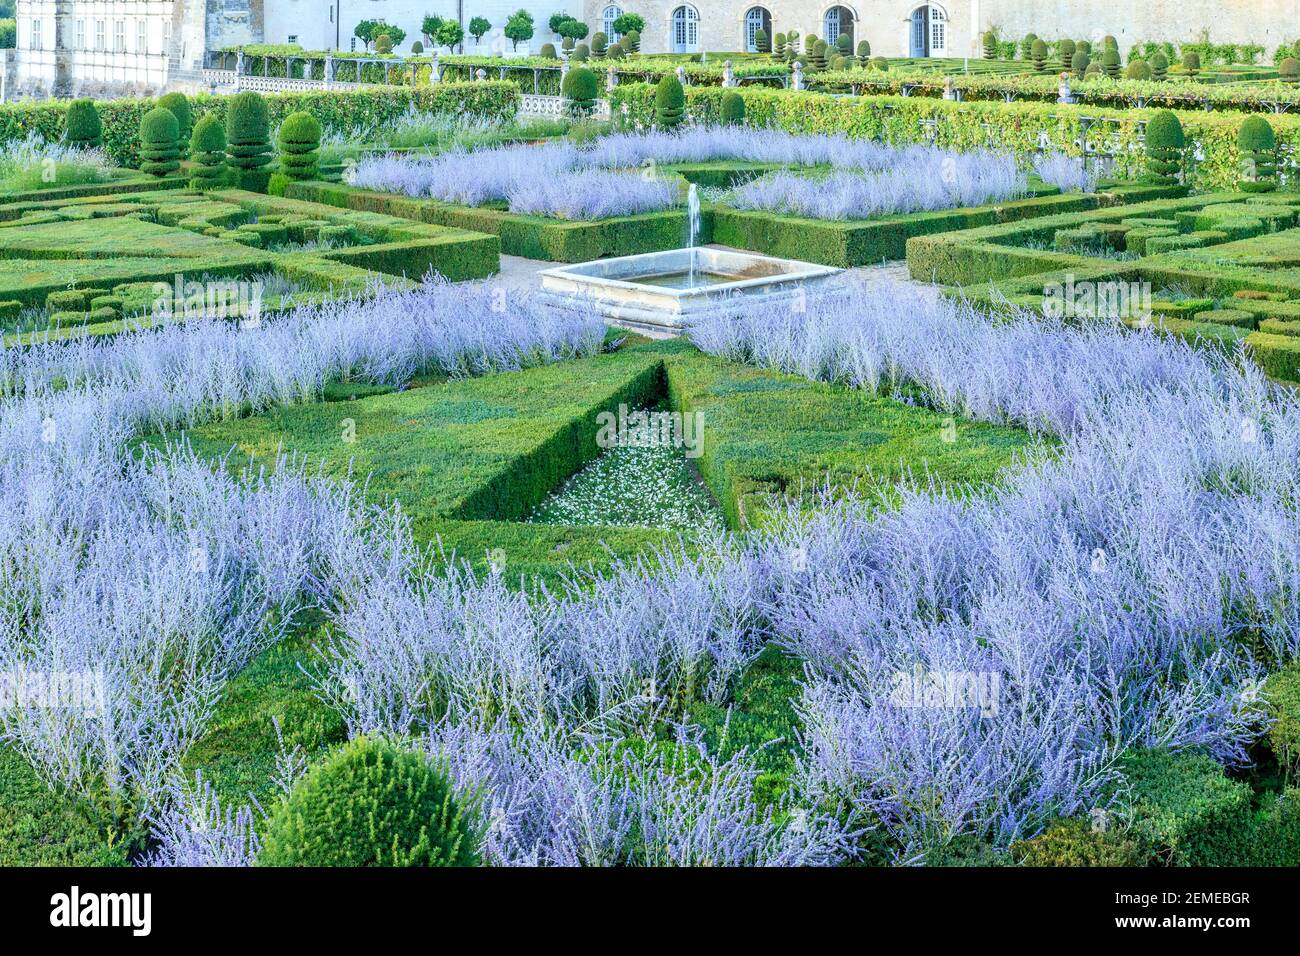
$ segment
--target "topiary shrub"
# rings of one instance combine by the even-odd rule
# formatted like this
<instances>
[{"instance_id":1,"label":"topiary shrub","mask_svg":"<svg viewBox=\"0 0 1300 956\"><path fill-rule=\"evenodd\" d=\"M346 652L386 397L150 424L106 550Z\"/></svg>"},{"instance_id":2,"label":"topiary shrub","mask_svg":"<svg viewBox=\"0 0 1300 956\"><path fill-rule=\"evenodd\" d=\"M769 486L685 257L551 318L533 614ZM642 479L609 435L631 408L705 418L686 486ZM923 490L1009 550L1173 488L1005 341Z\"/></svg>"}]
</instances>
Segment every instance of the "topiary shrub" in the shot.
<instances>
[{"instance_id":1,"label":"topiary shrub","mask_svg":"<svg viewBox=\"0 0 1300 956\"><path fill-rule=\"evenodd\" d=\"M1152 57L1150 62L1152 77L1153 81L1162 82L1167 81L1168 69L1168 59L1163 53L1157 52Z\"/></svg>"},{"instance_id":2,"label":"topiary shrub","mask_svg":"<svg viewBox=\"0 0 1300 956\"><path fill-rule=\"evenodd\" d=\"M1201 71L1201 62L1199 54L1194 51L1189 51L1183 55L1182 64L1185 71L1190 75L1194 77Z\"/></svg>"},{"instance_id":3,"label":"topiary shrub","mask_svg":"<svg viewBox=\"0 0 1300 956\"><path fill-rule=\"evenodd\" d=\"M1046 43L1040 39L1035 39L1031 47L1031 57L1035 71L1039 73L1043 73L1047 72L1047 65L1048 49Z\"/></svg>"},{"instance_id":4,"label":"topiary shrub","mask_svg":"<svg viewBox=\"0 0 1300 956\"><path fill-rule=\"evenodd\" d=\"M265 191L270 173L265 168L272 160L267 106L263 98L255 92L242 92L231 97L227 107L226 130L228 162L234 173L235 184L240 188L256 191Z\"/></svg>"},{"instance_id":5,"label":"topiary shrub","mask_svg":"<svg viewBox=\"0 0 1300 956\"><path fill-rule=\"evenodd\" d=\"M377 35L373 42L375 52L382 55L391 54L393 50L393 42L390 35L385 33Z\"/></svg>"},{"instance_id":6,"label":"topiary shrub","mask_svg":"<svg viewBox=\"0 0 1300 956\"><path fill-rule=\"evenodd\" d=\"M1179 119L1172 111L1162 110L1154 114L1147 124L1145 136L1147 180L1153 183L1167 185L1177 185L1182 167L1183 155L1186 144L1185 135Z\"/></svg>"},{"instance_id":7,"label":"topiary shrub","mask_svg":"<svg viewBox=\"0 0 1300 956\"><path fill-rule=\"evenodd\" d=\"M1073 57L1076 51L1076 45L1074 41L1069 39L1063 39L1058 46L1058 53L1061 71L1071 71L1073 64Z\"/></svg>"},{"instance_id":8,"label":"topiary shrub","mask_svg":"<svg viewBox=\"0 0 1300 956\"><path fill-rule=\"evenodd\" d=\"M1076 52L1083 52L1085 55L1090 57L1092 51L1091 42L1085 39L1076 42Z\"/></svg>"},{"instance_id":9,"label":"topiary shrub","mask_svg":"<svg viewBox=\"0 0 1300 956\"><path fill-rule=\"evenodd\" d=\"M418 57L424 53L424 47L422 41L416 40L411 43L411 54Z\"/></svg>"},{"instance_id":10,"label":"topiary shrub","mask_svg":"<svg viewBox=\"0 0 1300 956\"><path fill-rule=\"evenodd\" d=\"M570 70L564 78L561 92L571 115L578 118L588 117L595 111L599 88L597 77L593 71L585 67L577 67Z\"/></svg>"},{"instance_id":11,"label":"topiary shrub","mask_svg":"<svg viewBox=\"0 0 1300 956\"><path fill-rule=\"evenodd\" d=\"M1104 51L1102 57L1102 71L1109 79L1117 79L1120 74L1121 65L1118 50L1112 47L1107 47Z\"/></svg>"},{"instance_id":12,"label":"topiary shrub","mask_svg":"<svg viewBox=\"0 0 1300 956\"><path fill-rule=\"evenodd\" d=\"M772 53L773 58L779 61L784 61L785 57L787 42L786 35L783 31L775 34Z\"/></svg>"},{"instance_id":13,"label":"topiary shrub","mask_svg":"<svg viewBox=\"0 0 1300 956\"><path fill-rule=\"evenodd\" d=\"M853 52L853 45L851 36L843 33L838 36L836 43L836 49L841 56L850 56Z\"/></svg>"},{"instance_id":14,"label":"topiary shrub","mask_svg":"<svg viewBox=\"0 0 1300 956\"><path fill-rule=\"evenodd\" d=\"M307 771L269 817L263 847L256 863L261 866L474 866L478 861L472 832L444 771L431 766L422 755L398 749L387 743L358 738Z\"/></svg>"},{"instance_id":15,"label":"topiary shrub","mask_svg":"<svg viewBox=\"0 0 1300 956\"><path fill-rule=\"evenodd\" d=\"M1088 64L1084 74L1084 79L1098 79L1104 76L1100 63L1094 60Z\"/></svg>"},{"instance_id":16,"label":"topiary shrub","mask_svg":"<svg viewBox=\"0 0 1300 956\"><path fill-rule=\"evenodd\" d=\"M539 56L546 59L558 59L556 48L552 43L543 43L539 50Z\"/></svg>"},{"instance_id":17,"label":"topiary shrub","mask_svg":"<svg viewBox=\"0 0 1300 956\"><path fill-rule=\"evenodd\" d=\"M145 172L157 176L164 176L179 168L178 122L174 114L159 106L145 113L141 121L140 140L141 169Z\"/></svg>"},{"instance_id":18,"label":"topiary shrub","mask_svg":"<svg viewBox=\"0 0 1300 956\"><path fill-rule=\"evenodd\" d=\"M95 148L103 145L103 130L100 116L93 100L89 99L77 99L70 104L66 116L66 128L63 142L67 146L80 149Z\"/></svg>"},{"instance_id":19,"label":"topiary shrub","mask_svg":"<svg viewBox=\"0 0 1300 956\"><path fill-rule=\"evenodd\" d=\"M590 53L596 58L603 58L607 55L609 45L607 35L603 32L597 32L592 35Z\"/></svg>"},{"instance_id":20,"label":"topiary shrub","mask_svg":"<svg viewBox=\"0 0 1300 956\"><path fill-rule=\"evenodd\" d=\"M1076 50L1072 57L1071 64L1073 74L1076 78L1081 79L1085 76L1089 66L1089 57L1087 53L1081 50Z\"/></svg>"},{"instance_id":21,"label":"topiary shrub","mask_svg":"<svg viewBox=\"0 0 1300 956\"><path fill-rule=\"evenodd\" d=\"M621 41L609 46L607 52L607 58L618 60L622 59L627 55L627 51Z\"/></svg>"},{"instance_id":22,"label":"topiary shrub","mask_svg":"<svg viewBox=\"0 0 1300 956\"><path fill-rule=\"evenodd\" d=\"M641 36L639 30L631 30L623 36L621 41L628 53L634 54L639 53Z\"/></svg>"},{"instance_id":23,"label":"topiary shrub","mask_svg":"<svg viewBox=\"0 0 1300 956\"><path fill-rule=\"evenodd\" d=\"M589 60L591 55L587 44L583 43L578 43L575 47L572 54L572 60L579 62L585 62Z\"/></svg>"},{"instance_id":24,"label":"topiary shrub","mask_svg":"<svg viewBox=\"0 0 1300 956\"><path fill-rule=\"evenodd\" d=\"M755 31L755 44L756 52L764 54L770 54L772 50L771 42L766 30L760 28Z\"/></svg>"},{"instance_id":25,"label":"topiary shrub","mask_svg":"<svg viewBox=\"0 0 1300 956\"><path fill-rule=\"evenodd\" d=\"M1019 59L1027 61L1032 59L1033 53L1033 45L1039 39L1034 33L1029 33L1020 41L1019 48Z\"/></svg>"},{"instance_id":26,"label":"topiary shrub","mask_svg":"<svg viewBox=\"0 0 1300 956\"><path fill-rule=\"evenodd\" d=\"M319 150L321 138L321 126L314 116L306 112L300 111L288 115L280 126L278 140L281 170L289 179L297 181L313 180L318 177Z\"/></svg>"},{"instance_id":27,"label":"topiary shrub","mask_svg":"<svg viewBox=\"0 0 1300 956\"><path fill-rule=\"evenodd\" d=\"M871 68L881 71L889 71L889 61L884 57L878 57L871 58L870 64Z\"/></svg>"},{"instance_id":28,"label":"topiary shrub","mask_svg":"<svg viewBox=\"0 0 1300 956\"><path fill-rule=\"evenodd\" d=\"M816 69L823 70L827 68L830 52L830 46L823 40L817 40L813 47L813 51L811 55L812 66Z\"/></svg>"},{"instance_id":29,"label":"topiary shrub","mask_svg":"<svg viewBox=\"0 0 1300 956\"><path fill-rule=\"evenodd\" d=\"M224 184L226 173L226 140L224 126L214 114L207 114L198 121L193 130L190 147L191 156L196 165L191 174L190 188L200 191L219 188Z\"/></svg>"},{"instance_id":30,"label":"topiary shrub","mask_svg":"<svg viewBox=\"0 0 1300 956\"><path fill-rule=\"evenodd\" d=\"M1276 170L1276 138L1273 128L1263 116L1250 116L1243 122L1238 134L1237 143L1242 159L1243 176L1237 187L1246 192L1268 192L1277 189Z\"/></svg>"},{"instance_id":31,"label":"topiary shrub","mask_svg":"<svg viewBox=\"0 0 1300 956\"><path fill-rule=\"evenodd\" d=\"M1280 78L1283 83L1290 84L1295 84L1300 81L1300 61L1293 57L1286 57L1278 65Z\"/></svg>"},{"instance_id":32,"label":"topiary shrub","mask_svg":"<svg viewBox=\"0 0 1300 956\"><path fill-rule=\"evenodd\" d=\"M1129 63L1126 69L1126 78L1139 81L1149 81L1151 78L1151 70L1148 64L1140 58Z\"/></svg>"},{"instance_id":33,"label":"topiary shrub","mask_svg":"<svg viewBox=\"0 0 1300 956\"><path fill-rule=\"evenodd\" d=\"M173 92L164 95L158 101L157 105L172 112L176 116L178 123L178 140L181 150L181 156L186 158L193 127L193 120L190 102L183 92Z\"/></svg>"},{"instance_id":34,"label":"topiary shrub","mask_svg":"<svg viewBox=\"0 0 1300 956\"><path fill-rule=\"evenodd\" d=\"M680 126L684 118L685 108L685 95L682 85L675 75L669 74L661 78L656 86L655 101L655 124L659 129L672 130Z\"/></svg>"},{"instance_id":35,"label":"topiary shrub","mask_svg":"<svg viewBox=\"0 0 1300 956\"><path fill-rule=\"evenodd\" d=\"M860 67L866 68L871 58L871 48L870 43L864 39L857 43L857 59Z\"/></svg>"},{"instance_id":36,"label":"topiary shrub","mask_svg":"<svg viewBox=\"0 0 1300 956\"><path fill-rule=\"evenodd\" d=\"M723 94L720 104L720 116L722 124L730 126L739 126L744 124L745 114L745 102L743 97L733 90Z\"/></svg>"},{"instance_id":37,"label":"topiary shrub","mask_svg":"<svg viewBox=\"0 0 1300 956\"><path fill-rule=\"evenodd\" d=\"M989 60L997 59L997 35L991 31L986 31L982 37L982 44L983 58Z\"/></svg>"}]
</instances>

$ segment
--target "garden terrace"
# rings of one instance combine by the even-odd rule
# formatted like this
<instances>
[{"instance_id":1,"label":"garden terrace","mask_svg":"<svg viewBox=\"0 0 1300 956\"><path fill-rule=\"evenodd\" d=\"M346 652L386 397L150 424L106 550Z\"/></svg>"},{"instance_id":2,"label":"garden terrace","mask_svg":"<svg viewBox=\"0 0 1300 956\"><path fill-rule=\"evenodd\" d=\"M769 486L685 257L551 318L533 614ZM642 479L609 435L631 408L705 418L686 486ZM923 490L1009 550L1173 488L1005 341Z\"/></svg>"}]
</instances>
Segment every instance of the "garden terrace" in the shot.
<instances>
[{"instance_id":1,"label":"garden terrace","mask_svg":"<svg viewBox=\"0 0 1300 956\"><path fill-rule=\"evenodd\" d=\"M1131 303L1115 315L1132 323L1156 322L1158 326L1190 340L1233 347L1242 340L1270 376L1300 382L1300 230L1300 194L1281 192L1257 194L1219 193L1137 204L1131 207L1060 216L919 238L908 243L908 266L915 277L961 287L961 294L994 304L1005 301L1020 307L1043 309L1045 288L1118 288L1138 282L1151 290L1151 313L1131 314Z\"/></svg>"},{"instance_id":2,"label":"garden terrace","mask_svg":"<svg viewBox=\"0 0 1300 956\"><path fill-rule=\"evenodd\" d=\"M0 299L5 329L13 343L55 337L114 334L127 325L156 321L157 282L171 288L177 280L276 279L258 306L268 313L333 296L368 295L379 280L399 284L433 272L454 280L481 278L498 270L500 241L493 236L234 190L221 190L202 195L178 188L178 182L164 182L162 190L108 194L0 206Z\"/></svg>"}]
</instances>

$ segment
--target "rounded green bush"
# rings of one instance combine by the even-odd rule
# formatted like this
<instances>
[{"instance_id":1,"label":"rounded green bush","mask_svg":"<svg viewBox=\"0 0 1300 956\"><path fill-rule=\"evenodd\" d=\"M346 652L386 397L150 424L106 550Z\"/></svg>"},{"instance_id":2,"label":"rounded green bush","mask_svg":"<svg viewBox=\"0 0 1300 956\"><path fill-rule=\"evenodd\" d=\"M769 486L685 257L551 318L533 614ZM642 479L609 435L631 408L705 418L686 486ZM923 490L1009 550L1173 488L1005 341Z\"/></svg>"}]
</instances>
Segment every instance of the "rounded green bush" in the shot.
<instances>
[{"instance_id":1,"label":"rounded green bush","mask_svg":"<svg viewBox=\"0 0 1300 956\"><path fill-rule=\"evenodd\" d=\"M242 92L231 97L227 107L226 128L228 163L235 171L236 182L241 188L263 191L270 176L263 170L272 160L272 152L269 140L269 117L265 100L256 92Z\"/></svg>"},{"instance_id":2,"label":"rounded green bush","mask_svg":"<svg viewBox=\"0 0 1300 956\"><path fill-rule=\"evenodd\" d=\"M66 115L65 144L75 148L95 148L103 145L103 130L100 116L93 100L89 99L77 99L70 104Z\"/></svg>"},{"instance_id":3,"label":"rounded green bush","mask_svg":"<svg viewBox=\"0 0 1300 956\"><path fill-rule=\"evenodd\" d=\"M640 53L640 44L641 36L639 30L631 30L621 39L627 53Z\"/></svg>"},{"instance_id":4,"label":"rounded green bush","mask_svg":"<svg viewBox=\"0 0 1300 956\"><path fill-rule=\"evenodd\" d=\"M869 61L871 56L871 47L869 41L863 39L857 43L857 57L860 65L865 67Z\"/></svg>"},{"instance_id":5,"label":"rounded green bush","mask_svg":"<svg viewBox=\"0 0 1300 956\"><path fill-rule=\"evenodd\" d=\"M550 43L545 43L540 47L538 55L543 58L548 59L557 59L558 57L554 44Z\"/></svg>"},{"instance_id":6,"label":"rounded green bush","mask_svg":"<svg viewBox=\"0 0 1300 956\"><path fill-rule=\"evenodd\" d=\"M1279 64L1279 74L1282 82L1289 84L1294 84L1300 81L1300 61L1293 57L1286 57Z\"/></svg>"},{"instance_id":7,"label":"rounded green bush","mask_svg":"<svg viewBox=\"0 0 1300 956\"><path fill-rule=\"evenodd\" d=\"M190 153L196 165L191 174L190 187L199 191L218 188L222 185L226 171L226 139L224 126L215 115L209 114L202 117L195 126L191 136Z\"/></svg>"},{"instance_id":8,"label":"rounded green bush","mask_svg":"<svg viewBox=\"0 0 1300 956\"><path fill-rule=\"evenodd\" d=\"M572 59L577 62L585 62L589 60L591 56L589 47L584 43L578 43L575 47L572 54Z\"/></svg>"},{"instance_id":9,"label":"rounded green bush","mask_svg":"<svg viewBox=\"0 0 1300 956\"><path fill-rule=\"evenodd\" d=\"M291 180L309 180L317 178L321 127L313 115L304 111L291 113L281 124L278 137L280 156L280 164L284 174Z\"/></svg>"},{"instance_id":10,"label":"rounded green bush","mask_svg":"<svg viewBox=\"0 0 1300 956\"><path fill-rule=\"evenodd\" d=\"M743 96L734 90L725 92L720 103L720 118L723 125L739 126L744 124L745 114L745 102Z\"/></svg>"},{"instance_id":11,"label":"rounded green bush","mask_svg":"<svg viewBox=\"0 0 1300 956\"><path fill-rule=\"evenodd\" d=\"M627 51L621 41L609 46L606 55L610 59L621 60L627 55Z\"/></svg>"},{"instance_id":12,"label":"rounded green bush","mask_svg":"<svg viewBox=\"0 0 1300 956\"><path fill-rule=\"evenodd\" d=\"M374 48L376 53L383 54L391 54L393 50L393 42L391 37L388 33L383 33L374 38Z\"/></svg>"},{"instance_id":13,"label":"rounded green bush","mask_svg":"<svg viewBox=\"0 0 1300 956\"><path fill-rule=\"evenodd\" d=\"M1101 65L1098 61L1093 61L1088 64L1084 74L1085 79L1095 79L1104 76Z\"/></svg>"},{"instance_id":14,"label":"rounded green bush","mask_svg":"<svg viewBox=\"0 0 1300 956\"><path fill-rule=\"evenodd\" d=\"M849 56L853 51L852 37L842 32L836 40L836 48L841 55Z\"/></svg>"},{"instance_id":15,"label":"rounded green bush","mask_svg":"<svg viewBox=\"0 0 1300 956\"><path fill-rule=\"evenodd\" d=\"M1090 56L1092 51L1091 42L1085 39L1077 42L1076 47L1076 52L1083 52L1086 56Z\"/></svg>"},{"instance_id":16,"label":"rounded green bush","mask_svg":"<svg viewBox=\"0 0 1300 956\"><path fill-rule=\"evenodd\" d=\"M1176 114L1167 109L1155 113L1147 123L1145 135L1145 143L1147 155L1147 178L1154 183L1172 185L1177 183L1186 142L1184 131Z\"/></svg>"},{"instance_id":17,"label":"rounded green bush","mask_svg":"<svg viewBox=\"0 0 1300 956\"><path fill-rule=\"evenodd\" d=\"M595 109L599 91L599 84L595 72L585 67L577 67L569 70L564 79L561 92L569 110L574 116L581 117L591 116Z\"/></svg>"},{"instance_id":18,"label":"rounded green bush","mask_svg":"<svg viewBox=\"0 0 1300 956\"><path fill-rule=\"evenodd\" d=\"M179 124L174 114L167 109L156 107L145 113L141 121L140 140L141 169L145 172L157 176L164 176L178 169L180 165L178 136Z\"/></svg>"},{"instance_id":19,"label":"rounded green bush","mask_svg":"<svg viewBox=\"0 0 1300 956\"><path fill-rule=\"evenodd\" d=\"M1244 120L1238 134L1237 145L1242 157L1243 178L1237 185L1245 192L1267 192L1276 189L1276 135L1270 123L1263 116L1253 115Z\"/></svg>"},{"instance_id":20,"label":"rounded green bush","mask_svg":"<svg viewBox=\"0 0 1300 956\"><path fill-rule=\"evenodd\" d=\"M1198 53L1194 51L1189 51L1183 55L1182 65L1186 71L1193 76L1197 75L1201 69L1201 61Z\"/></svg>"},{"instance_id":21,"label":"rounded green bush","mask_svg":"<svg viewBox=\"0 0 1300 956\"><path fill-rule=\"evenodd\" d=\"M1129 63L1126 72L1126 77L1131 80L1146 81L1151 80L1151 70L1149 66L1145 61L1138 59Z\"/></svg>"},{"instance_id":22,"label":"rounded green bush","mask_svg":"<svg viewBox=\"0 0 1300 956\"><path fill-rule=\"evenodd\" d=\"M424 53L424 47L422 41L416 40L411 43L411 54L418 57Z\"/></svg>"},{"instance_id":23,"label":"rounded green bush","mask_svg":"<svg viewBox=\"0 0 1300 956\"><path fill-rule=\"evenodd\" d=\"M1089 66L1089 57L1087 53L1081 50L1076 50L1071 59L1071 68L1074 75L1078 78L1082 79L1085 75Z\"/></svg>"},{"instance_id":24,"label":"rounded green bush","mask_svg":"<svg viewBox=\"0 0 1300 956\"><path fill-rule=\"evenodd\" d=\"M1152 57L1150 62L1152 77L1153 81L1162 82L1167 79L1168 63L1168 59L1163 53L1157 52Z\"/></svg>"},{"instance_id":25,"label":"rounded green bush","mask_svg":"<svg viewBox=\"0 0 1300 956\"><path fill-rule=\"evenodd\" d=\"M669 74L661 78L656 86L655 101L655 125L661 129L675 129L683 122L685 111L685 94L682 85L675 75Z\"/></svg>"},{"instance_id":26,"label":"rounded green bush","mask_svg":"<svg viewBox=\"0 0 1300 956\"><path fill-rule=\"evenodd\" d=\"M591 54L597 58L604 58L607 53L609 44L607 35L604 32L598 31L592 35L591 42Z\"/></svg>"},{"instance_id":27,"label":"rounded green bush","mask_svg":"<svg viewBox=\"0 0 1300 956\"><path fill-rule=\"evenodd\" d=\"M874 69L882 71L889 71L889 63L887 58L878 56L873 58L870 62L870 66Z\"/></svg>"},{"instance_id":28,"label":"rounded green bush","mask_svg":"<svg viewBox=\"0 0 1300 956\"><path fill-rule=\"evenodd\" d=\"M478 862L472 833L445 773L431 766L422 755L400 750L384 742L358 738L310 769L295 785L291 793L270 815L258 866L473 866Z\"/></svg>"},{"instance_id":29,"label":"rounded green bush","mask_svg":"<svg viewBox=\"0 0 1300 956\"><path fill-rule=\"evenodd\" d=\"M1120 56L1117 49L1108 46L1104 51L1102 57L1102 70L1106 76L1112 79L1118 78L1120 71Z\"/></svg>"},{"instance_id":30,"label":"rounded green bush","mask_svg":"<svg viewBox=\"0 0 1300 956\"><path fill-rule=\"evenodd\" d=\"M157 106L168 110L176 116L178 123L178 141L181 147L181 156L187 155L193 125L192 112L189 100L182 92L173 92L164 95L158 101Z\"/></svg>"}]
</instances>

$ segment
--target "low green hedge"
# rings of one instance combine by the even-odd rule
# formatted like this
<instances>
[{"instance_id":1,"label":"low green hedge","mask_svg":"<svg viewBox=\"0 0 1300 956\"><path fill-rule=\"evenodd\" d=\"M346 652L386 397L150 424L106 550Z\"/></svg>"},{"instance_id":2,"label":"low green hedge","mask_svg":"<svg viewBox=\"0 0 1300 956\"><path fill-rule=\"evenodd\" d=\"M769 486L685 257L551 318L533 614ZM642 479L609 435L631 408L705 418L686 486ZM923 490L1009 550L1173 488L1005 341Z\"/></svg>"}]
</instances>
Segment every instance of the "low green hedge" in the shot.
<instances>
[{"instance_id":1,"label":"low green hedge","mask_svg":"<svg viewBox=\"0 0 1300 956\"><path fill-rule=\"evenodd\" d=\"M464 232L433 238L333 249L318 253L319 258L419 281L431 270L451 281L459 281L484 278L498 272L502 240L495 236Z\"/></svg>"},{"instance_id":2,"label":"low green hedge","mask_svg":"<svg viewBox=\"0 0 1300 956\"><path fill-rule=\"evenodd\" d=\"M1269 676L1265 684L1263 694L1272 723L1268 732L1267 741L1280 766L1293 780L1300 771L1300 660Z\"/></svg>"},{"instance_id":3,"label":"low green hedge","mask_svg":"<svg viewBox=\"0 0 1300 956\"><path fill-rule=\"evenodd\" d=\"M1300 338L1263 332L1253 332L1246 339L1252 356L1268 375L1281 380L1295 382L1300 381Z\"/></svg>"}]
</instances>

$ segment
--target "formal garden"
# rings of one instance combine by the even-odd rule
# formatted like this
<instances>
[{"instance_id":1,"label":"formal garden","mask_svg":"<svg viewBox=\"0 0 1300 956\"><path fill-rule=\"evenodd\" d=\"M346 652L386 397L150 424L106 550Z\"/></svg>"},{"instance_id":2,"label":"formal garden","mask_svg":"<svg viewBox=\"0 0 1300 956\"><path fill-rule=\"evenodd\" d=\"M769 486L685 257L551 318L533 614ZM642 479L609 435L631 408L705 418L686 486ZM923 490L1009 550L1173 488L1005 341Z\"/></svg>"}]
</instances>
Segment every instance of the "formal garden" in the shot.
<instances>
[{"instance_id":1,"label":"formal garden","mask_svg":"<svg viewBox=\"0 0 1300 956\"><path fill-rule=\"evenodd\" d=\"M402 55L404 81L347 89L0 105L0 864L122 866L823 866L1296 866L1300 861L1300 179L1300 120L1262 106L1294 95L1294 54L1134 46L1126 80L1111 43L985 38L986 57L958 76L781 34L725 68L585 44L522 58ZM698 306L675 325L628 321L602 297L669 291ZM264 76L314 76L303 50L241 50ZM520 113L523 94L561 96L556 116ZM554 276L597 276L585 293L557 294ZM1061 71L1074 77L1078 102L1051 101Z\"/></svg>"}]
</instances>

